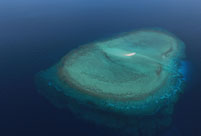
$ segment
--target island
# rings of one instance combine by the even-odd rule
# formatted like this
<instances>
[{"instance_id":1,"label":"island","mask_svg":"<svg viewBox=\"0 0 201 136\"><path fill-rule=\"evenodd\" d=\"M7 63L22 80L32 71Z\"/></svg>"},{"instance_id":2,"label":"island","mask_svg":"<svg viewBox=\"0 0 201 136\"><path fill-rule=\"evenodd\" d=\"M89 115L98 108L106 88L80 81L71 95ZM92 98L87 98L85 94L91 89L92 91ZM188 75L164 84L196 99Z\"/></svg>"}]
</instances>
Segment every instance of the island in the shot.
<instances>
[{"instance_id":1,"label":"island","mask_svg":"<svg viewBox=\"0 0 201 136\"><path fill-rule=\"evenodd\" d=\"M173 112L174 106L183 90L185 81L184 74L180 69L184 69L183 63L185 56L185 47L184 43L171 33L161 29L142 29L134 31L123 33L113 37L80 46L67 53L58 63L46 70L39 72L36 76L36 83L38 91L59 108L68 108L76 115L84 119L113 128L120 129L126 134L131 135L155 136L171 124L171 117Z\"/></svg>"}]
</instances>

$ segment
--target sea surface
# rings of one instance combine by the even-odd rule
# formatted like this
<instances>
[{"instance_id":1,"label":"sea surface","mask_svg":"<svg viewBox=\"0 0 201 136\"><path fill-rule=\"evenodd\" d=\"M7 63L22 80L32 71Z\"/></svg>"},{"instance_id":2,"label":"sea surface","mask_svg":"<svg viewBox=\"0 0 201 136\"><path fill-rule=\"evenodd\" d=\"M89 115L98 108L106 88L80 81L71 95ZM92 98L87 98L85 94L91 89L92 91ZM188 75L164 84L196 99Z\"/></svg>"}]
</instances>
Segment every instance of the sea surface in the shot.
<instances>
[{"instance_id":1,"label":"sea surface","mask_svg":"<svg viewBox=\"0 0 201 136\"><path fill-rule=\"evenodd\" d=\"M0 136L96 136L118 136L120 134L103 126L95 125L90 122L80 120L67 110L57 108L37 92L34 82L34 75L38 72L45 69L59 61L67 52L83 44L106 38L116 34L142 28L150 28L157 27L165 29L179 37L186 45L186 61L188 61L190 74L186 87L175 108L173 116L173 122L168 131L161 136L201 136L201 41L201 0L0 0Z\"/></svg>"}]
</instances>

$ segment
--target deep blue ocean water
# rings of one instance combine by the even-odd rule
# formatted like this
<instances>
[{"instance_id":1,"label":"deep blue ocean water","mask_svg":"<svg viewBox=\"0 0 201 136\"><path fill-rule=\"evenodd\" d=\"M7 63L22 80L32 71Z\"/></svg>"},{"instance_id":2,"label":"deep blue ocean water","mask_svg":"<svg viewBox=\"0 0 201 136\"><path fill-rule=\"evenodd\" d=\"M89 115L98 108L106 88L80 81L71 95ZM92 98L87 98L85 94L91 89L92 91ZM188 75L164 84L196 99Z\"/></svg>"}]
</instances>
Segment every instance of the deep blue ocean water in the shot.
<instances>
[{"instance_id":1,"label":"deep blue ocean water","mask_svg":"<svg viewBox=\"0 0 201 136\"><path fill-rule=\"evenodd\" d=\"M173 123L169 130L163 136L201 136L201 41L201 1L197 0L116 0L23 0L1 0L0 3L0 96L0 136L83 136L116 136L120 135L110 129L77 119L70 111L56 108L47 100L36 91L34 80L34 75L38 72L54 64L70 50L80 45L114 35L119 33L142 28L159 27L168 30L176 35L186 43L186 59L191 65L191 76L189 80L182 96L176 105L173 118Z\"/></svg>"}]
</instances>

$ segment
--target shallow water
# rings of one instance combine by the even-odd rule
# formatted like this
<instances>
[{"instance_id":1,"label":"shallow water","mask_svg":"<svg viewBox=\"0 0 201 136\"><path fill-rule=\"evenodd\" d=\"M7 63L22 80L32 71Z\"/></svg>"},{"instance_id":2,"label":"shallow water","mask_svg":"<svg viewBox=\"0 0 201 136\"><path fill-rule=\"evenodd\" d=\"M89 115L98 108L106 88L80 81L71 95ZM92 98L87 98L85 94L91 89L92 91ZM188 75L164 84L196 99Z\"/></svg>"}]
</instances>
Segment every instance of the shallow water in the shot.
<instances>
[{"instance_id":1,"label":"shallow water","mask_svg":"<svg viewBox=\"0 0 201 136\"><path fill-rule=\"evenodd\" d=\"M165 135L185 136L193 135L196 136L201 136L201 129L200 125L201 117L200 98L201 84L201 41L200 37L201 33L201 6L201 2L197 0L171 0L167 1L153 0L147 1L143 0L139 1L133 1L127 0L123 1L117 0L108 0L96 1L88 0L84 1L78 0L70 0L66 1L62 0L54 1L37 0L33 1L18 0L13 2L6 0L0 1L0 54L1 62L0 73L1 77L0 90L0 135L10 136L19 135L66 135L79 136L83 134L88 136L119 135L118 133L106 128L94 124L89 122L79 120L69 111L56 108L37 92L34 83L34 75L41 70L47 68L55 63L70 50L77 47L82 44L95 41L119 33L142 28L151 27L158 27L163 28L177 35L186 45L186 60L192 65L190 79L187 83L185 90L175 108L172 128Z\"/></svg>"}]
</instances>

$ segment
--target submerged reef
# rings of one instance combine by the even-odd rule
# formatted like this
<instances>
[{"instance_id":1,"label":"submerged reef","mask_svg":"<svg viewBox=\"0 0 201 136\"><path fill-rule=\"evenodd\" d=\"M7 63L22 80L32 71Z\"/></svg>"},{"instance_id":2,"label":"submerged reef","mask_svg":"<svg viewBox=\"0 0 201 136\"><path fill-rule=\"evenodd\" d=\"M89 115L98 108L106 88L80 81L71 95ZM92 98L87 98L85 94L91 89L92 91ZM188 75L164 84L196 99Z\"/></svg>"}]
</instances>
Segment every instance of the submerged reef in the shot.
<instances>
[{"instance_id":1,"label":"submerged reef","mask_svg":"<svg viewBox=\"0 0 201 136\"><path fill-rule=\"evenodd\" d=\"M58 107L63 108L67 108L82 118L93 121L96 123L105 125L109 127L120 129L125 133L137 136L154 136L167 127L171 122L171 116L175 104L178 98L181 93L184 82L184 73L181 72L182 62L185 56L184 51L185 48L184 43L169 32L157 29L145 29L122 34L107 40L103 40L81 46L78 48L73 50L63 57L60 62L48 69L40 72L36 76L36 82L39 92L42 94Z\"/></svg>"}]
</instances>

